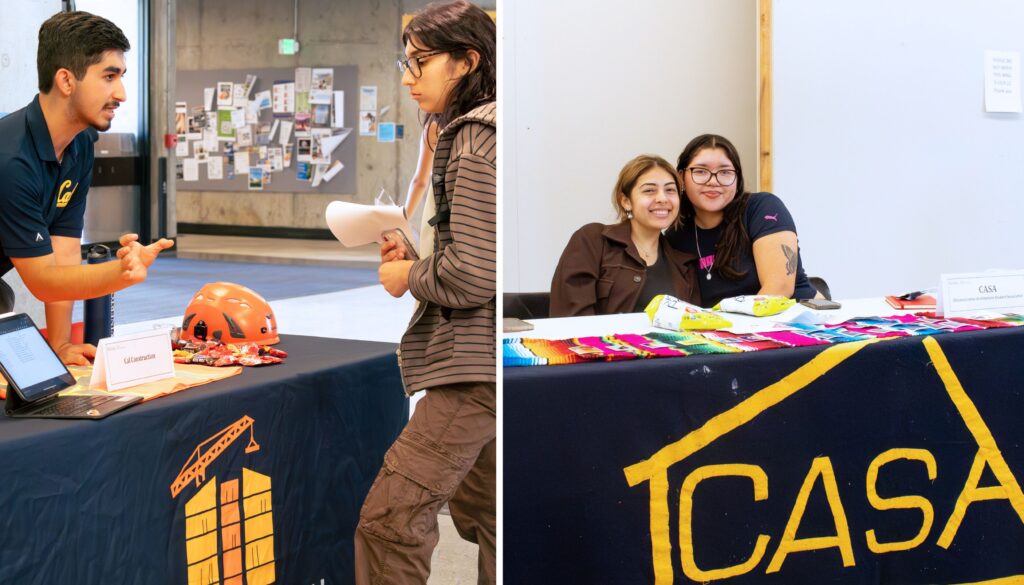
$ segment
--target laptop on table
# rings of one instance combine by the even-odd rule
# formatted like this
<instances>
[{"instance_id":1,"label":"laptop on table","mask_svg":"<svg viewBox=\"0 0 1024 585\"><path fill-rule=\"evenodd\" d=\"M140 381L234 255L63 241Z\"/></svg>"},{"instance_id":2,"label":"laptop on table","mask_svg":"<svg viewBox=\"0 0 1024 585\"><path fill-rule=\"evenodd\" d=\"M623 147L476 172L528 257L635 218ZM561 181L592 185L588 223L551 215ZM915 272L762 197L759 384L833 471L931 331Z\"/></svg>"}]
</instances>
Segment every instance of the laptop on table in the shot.
<instances>
[{"instance_id":1,"label":"laptop on table","mask_svg":"<svg viewBox=\"0 0 1024 585\"><path fill-rule=\"evenodd\" d=\"M76 380L46 341L29 316L22 313L0 318L0 372L8 383L5 412L10 417L42 418L100 419L142 400L141 396L102 395L74 396L58 396L59 392L75 385Z\"/></svg>"}]
</instances>

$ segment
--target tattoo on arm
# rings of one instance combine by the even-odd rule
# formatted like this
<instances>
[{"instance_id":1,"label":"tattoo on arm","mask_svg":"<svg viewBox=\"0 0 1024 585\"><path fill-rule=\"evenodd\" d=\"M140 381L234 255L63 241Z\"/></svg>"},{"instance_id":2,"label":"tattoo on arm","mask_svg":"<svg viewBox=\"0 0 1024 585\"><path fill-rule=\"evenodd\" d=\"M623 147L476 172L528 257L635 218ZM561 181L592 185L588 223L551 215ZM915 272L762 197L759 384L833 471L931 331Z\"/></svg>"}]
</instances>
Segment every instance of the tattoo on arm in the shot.
<instances>
[{"instance_id":1,"label":"tattoo on arm","mask_svg":"<svg viewBox=\"0 0 1024 585\"><path fill-rule=\"evenodd\" d=\"M798 255L793 249L786 245L781 245L782 249L787 259L786 266L786 272L787 276L794 274L796 272L798 260Z\"/></svg>"}]
</instances>

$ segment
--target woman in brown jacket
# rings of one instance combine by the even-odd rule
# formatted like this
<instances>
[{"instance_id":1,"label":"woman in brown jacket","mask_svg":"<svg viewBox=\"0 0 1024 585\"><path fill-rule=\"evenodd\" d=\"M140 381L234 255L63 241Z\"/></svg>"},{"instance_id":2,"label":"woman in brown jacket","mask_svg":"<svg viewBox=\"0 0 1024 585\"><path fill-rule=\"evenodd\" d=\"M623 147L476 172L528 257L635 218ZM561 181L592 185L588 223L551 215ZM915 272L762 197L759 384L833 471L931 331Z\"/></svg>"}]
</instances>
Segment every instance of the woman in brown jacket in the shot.
<instances>
[{"instance_id":1,"label":"woman in brown jacket","mask_svg":"<svg viewBox=\"0 0 1024 585\"><path fill-rule=\"evenodd\" d=\"M680 180L673 166L659 156L641 155L628 162L620 172L613 194L613 204L618 212L619 222L611 225L596 223L585 225L574 233L562 254L552 281L550 309L550 317L640 312L656 294L668 294L694 304L699 304L700 298L696 278L696 256L673 249L661 233L677 221L680 205Z\"/></svg>"}]
</instances>

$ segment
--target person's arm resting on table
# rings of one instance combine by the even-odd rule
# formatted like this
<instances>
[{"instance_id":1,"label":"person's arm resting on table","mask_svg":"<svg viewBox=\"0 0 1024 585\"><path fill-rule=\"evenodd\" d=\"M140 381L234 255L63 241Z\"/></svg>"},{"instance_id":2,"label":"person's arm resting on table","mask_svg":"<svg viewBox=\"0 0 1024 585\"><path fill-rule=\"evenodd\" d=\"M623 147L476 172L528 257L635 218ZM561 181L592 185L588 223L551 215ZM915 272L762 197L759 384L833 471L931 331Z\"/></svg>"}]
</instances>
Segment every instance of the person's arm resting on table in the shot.
<instances>
[{"instance_id":1,"label":"person's arm resting on table","mask_svg":"<svg viewBox=\"0 0 1024 585\"><path fill-rule=\"evenodd\" d=\"M71 342L71 330L73 301L56 301L45 303L45 312L48 341L63 363L71 365L89 365L91 359L95 357L95 347L91 344L78 345ZM60 236L51 236L51 242L53 249L53 257L55 264L63 266L73 266L81 263L81 248L80 239Z\"/></svg>"},{"instance_id":2,"label":"person's arm resting on table","mask_svg":"<svg viewBox=\"0 0 1024 585\"><path fill-rule=\"evenodd\" d=\"M779 295L791 298L794 294L798 263L798 246L796 233L791 231L781 231L764 236L753 242L753 254L757 272L761 287L757 294L766 295Z\"/></svg>"}]
</instances>

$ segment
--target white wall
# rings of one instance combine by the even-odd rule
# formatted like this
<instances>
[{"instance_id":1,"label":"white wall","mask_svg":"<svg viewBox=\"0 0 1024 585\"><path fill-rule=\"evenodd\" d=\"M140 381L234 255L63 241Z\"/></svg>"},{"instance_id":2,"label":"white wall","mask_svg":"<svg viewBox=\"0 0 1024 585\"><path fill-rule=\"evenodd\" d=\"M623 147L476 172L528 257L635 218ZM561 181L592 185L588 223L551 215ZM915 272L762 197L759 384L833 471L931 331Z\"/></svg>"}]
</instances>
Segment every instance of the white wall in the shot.
<instances>
[{"instance_id":1,"label":"white wall","mask_svg":"<svg viewBox=\"0 0 1024 585\"><path fill-rule=\"evenodd\" d=\"M13 112L27 105L38 92L38 78L36 64L36 56L38 44L38 29L43 22L61 9L60 0L23 0L15 2L3 2L3 22L0 32L0 114ZM16 297L15 311L28 313L40 327L45 326L43 307L28 291L15 271L11 270L3 278L14 289Z\"/></svg>"},{"instance_id":2,"label":"white wall","mask_svg":"<svg viewBox=\"0 0 1024 585\"><path fill-rule=\"evenodd\" d=\"M1024 3L1017 0L905 0L898 2L875 0L839 3L813 0L775 0L774 5L774 190L786 201L797 221L804 264L809 273L826 277L838 298L877 296L937 285L940 273L1024 267L1024 163L1024 121L1020 115L984 113L983 52L987 49L1024 51Z\"/></svg>"},{"instance_id":3,"label":"white wall","mask_svg":"<svg viewBox=\"0 0 1024 585\"><path fill-rule=\"evenodd\" d=\"M659 154L673 163L687 141L705 131L724 135L737 143L751 184L756 183L757 33L757 0L644 0L633 2L602 0L516 0L502 3L503 61L501 88L503 287L505 291L548 291L554 267L571 233L586 223L614 221L610 190L624 162L641 153Z\"/></svg>"},{"instance_id":4,"label":"white wall","mask_svg":"<svg viewBox=\"0 0 1024 585\"><path fill-rule=\"evenodd\" d=\"M0 114L10 113L23 107L29 103L38 91L38 78L36 64L39 26L48 18L61 10L60 0L17 0L3 3L3 21L0 33Z\"/></svg>"},{"instance_id":5,"label":"white wall","mask_svg":"<svg viewBox=\"0 0 1024 585\"><path fill-rule=\"evenodd\" d=\"M141 103L141 92L142 68L141 63L142 47L139 40L140 24L139 6L140 0L77 0L75 6L77 10L90 12L111 21L122 30L129 42L131 48L125 55L127 73L123 80L128 98L119 108L109 131L138 134L140 119L140 112L145 112L145 105Z\"/></svg>"}]
</instances>

